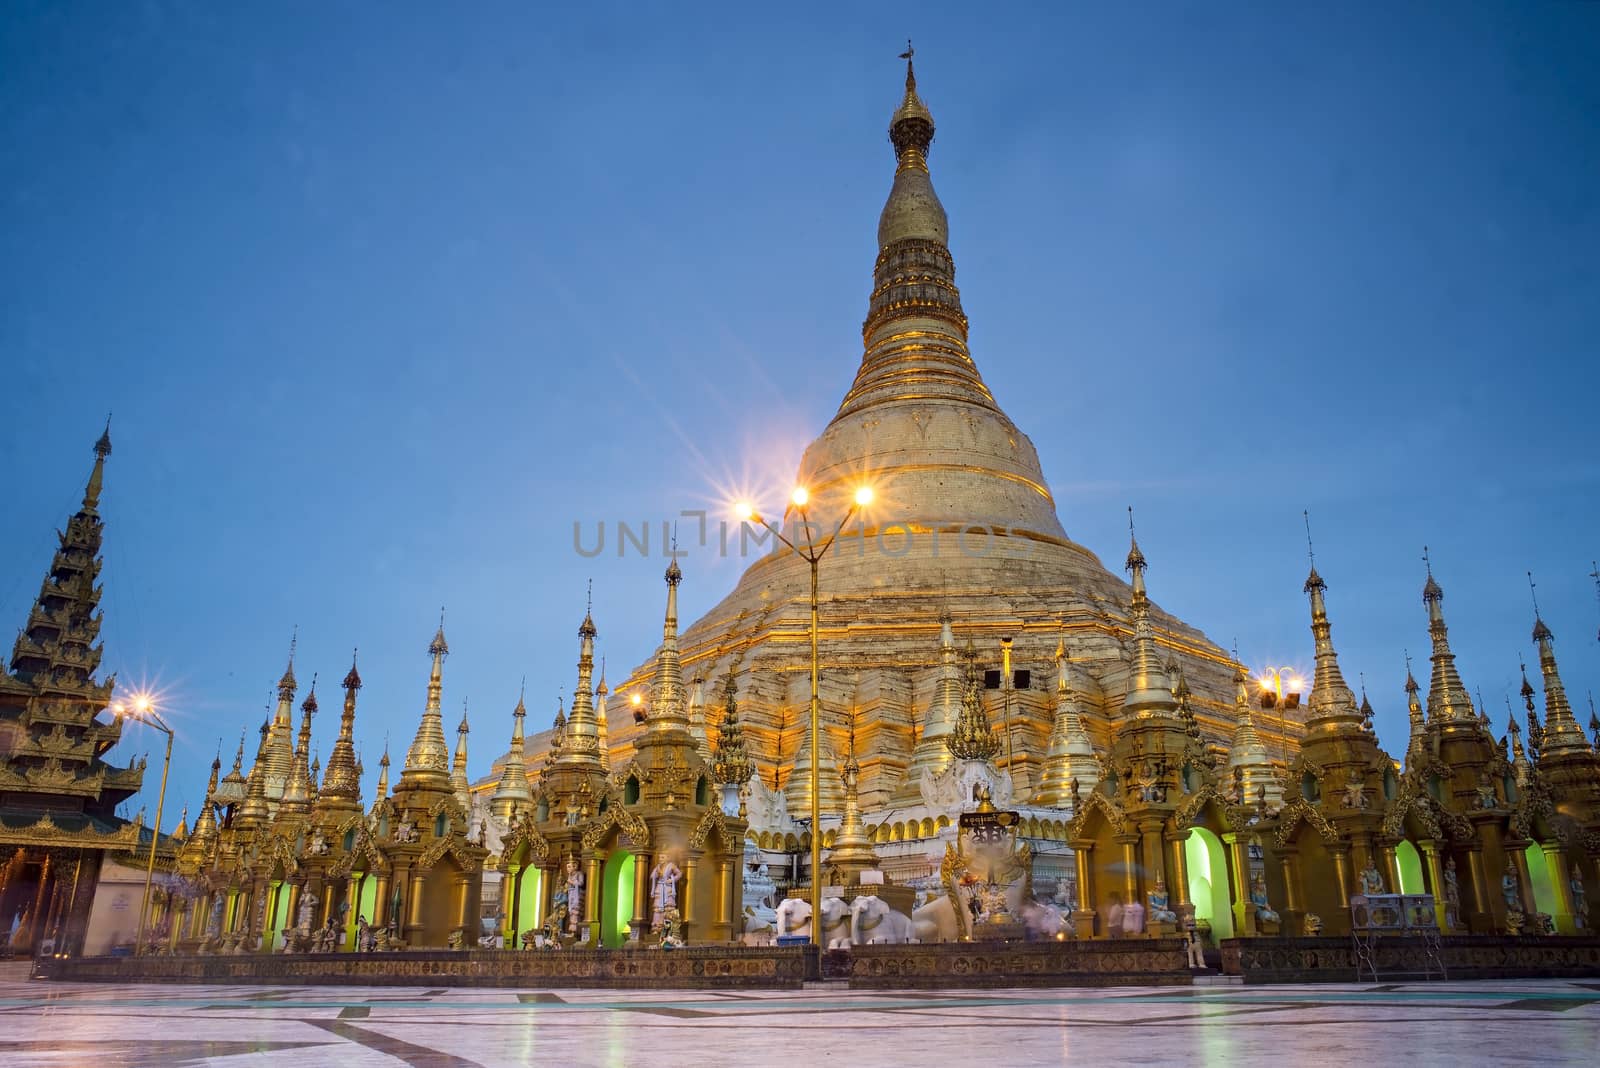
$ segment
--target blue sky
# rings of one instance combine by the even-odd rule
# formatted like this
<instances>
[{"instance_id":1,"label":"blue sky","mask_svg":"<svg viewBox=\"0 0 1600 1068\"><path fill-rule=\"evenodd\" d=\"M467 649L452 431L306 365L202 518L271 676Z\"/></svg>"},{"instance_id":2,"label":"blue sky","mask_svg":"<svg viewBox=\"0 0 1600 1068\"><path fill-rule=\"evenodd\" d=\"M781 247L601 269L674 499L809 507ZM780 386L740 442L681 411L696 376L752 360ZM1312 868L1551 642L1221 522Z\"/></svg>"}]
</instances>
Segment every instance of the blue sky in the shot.
<instances>
[{"instance_id":1,"label":"blue sky","mask_svg":"<svg viewBox=\"0 0 1600 1068\"><path fill-rule=\"evenodd\" d=\"M403 752L425 698L428 639L447 606L446 724L471 700L474 777L503 749L522 676L538 723L571 688L587 578L613 678L650 654L660 634L660 559L576 556L571 523L659 518L712 503L733 482L777 487L836 407L857 365L879 213L893 170L884 127L900 93L903 39L915 37L920 83L939 127L932 156L979 366L1000 402L1037 445L1068 533L1115 565L1125 549L1125 506L1136 507L1155 599L1255 663L1310 664L1301 509L1310 509L1346 675L1364 672L1387 747L1404 749L1403 650L1426 657L1422 545L1431 545L1462 673L1500 725L1532 623L1525 571L1532 568L1575 703L1600 684L1595 398L1600 327L1600 5L1438 4L923 5L894 7L471 4L15 4L0 23L0 456L9 483L0 526L0 620L23 620L58 526L76 506L104 411L116 411L105 501L107 668L163 687L180 732L169 812L199 802L210 754L259 722L297 623L302 683L319 671L330 695L358 645L366 681L357 728L370 776L386 735ZM691 619L732 586L738 562L689 557L682 601ZM325 758L337 724L328 699L315 733Z\"/></svg>"}]
</instances>

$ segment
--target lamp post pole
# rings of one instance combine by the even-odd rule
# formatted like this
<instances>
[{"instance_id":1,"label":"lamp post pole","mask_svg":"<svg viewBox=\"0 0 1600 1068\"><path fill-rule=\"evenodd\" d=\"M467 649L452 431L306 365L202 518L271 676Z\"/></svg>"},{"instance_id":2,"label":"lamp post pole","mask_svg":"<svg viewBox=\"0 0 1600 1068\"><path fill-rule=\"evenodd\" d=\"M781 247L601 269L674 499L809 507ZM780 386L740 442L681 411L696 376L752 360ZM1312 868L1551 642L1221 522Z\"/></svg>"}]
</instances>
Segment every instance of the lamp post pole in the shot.
<instances>
[{"instance_id":1,"label":"lamp post pole","mask_svg":"<svg viewBox=\"0 0 1600 1068\"><path fill-rule=\"evenodd\" d=\"M864 486L857 491L853 500L831 535L819 546L811 536L811 525L804 507L810 495L802 488L796 488L792 500L799 512L805 532L805 548L801 549L776 527L751 509L744 509L744 518L756 520L792 551L808 562L810 575L809 607L810 611L810 692L809 715L810 760L809 769L811 840L810 846L812 943L821 946L822 904L820 798L819 603L819 563L857 509L870 503L873 496L871 489Z\"/></svg>"},{"instance_id":2,"label":"lamp post pole","mask_svg":"<svg viewBox=\"0 0 1600 1068\"><path fill-rule=\"evenodd\" d=\"M135 715L141 721L155 727L166 735L164 759L155 820L153 828L134 949L135 955L142 955L144 950L143 938L149 906L156 850L163 813L164 800L174 736L170 727L152 710L147 707Z\"/></svg>"}]
</instances>

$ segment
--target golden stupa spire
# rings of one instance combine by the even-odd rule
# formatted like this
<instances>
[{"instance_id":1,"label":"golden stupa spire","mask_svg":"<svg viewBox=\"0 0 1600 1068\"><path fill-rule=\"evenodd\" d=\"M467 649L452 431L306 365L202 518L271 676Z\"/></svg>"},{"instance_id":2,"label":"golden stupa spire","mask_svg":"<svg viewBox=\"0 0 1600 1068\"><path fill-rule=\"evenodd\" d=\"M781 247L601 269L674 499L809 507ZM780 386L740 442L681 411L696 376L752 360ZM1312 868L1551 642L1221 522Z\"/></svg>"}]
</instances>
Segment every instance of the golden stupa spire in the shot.
<instances>
[{"instance_id":1,"label":"golden stupa spire","mask_svg":"<svg viewBox=\"0 0 1600 1068\"><path fill-rule=\"evenodd\" d=\"M450 775L450 781L453 793L464 812L470 813L471 809L470 783L467 770L468 756L468 737L469 731L467 701L463 698L463 714L457 729L457 742L454 760Z\"/></svg>"},{"instance_id":2,"label":"golden stupa spire","mask_svg":"<svg viewBox=\"0 0 1600 1068\"><path fill-rule=\"evenodd\" d=\"M293 701L298 686L294 671L294 661L297 642L297 625L292 633L287 665L277 684L277 704L271 719L265 753L264 782L265 797L273 807L282 799L294 770Z\"/></svg>"},{"instance_id":3,"label":"golden stupa spire","mask_svg":"<svg viewBox=\"0 0 1600 1068\"><path fill-rule=\"evenodd\" d=\"M263 822L270 816L270 809L265 791L267 749L269 734L269 724L264 721L260 728L260 741L255 760L246 780L246 791L237 813L235 823Z\"/></svg>"},{"instance_id":4,"label":"golden stupa spire","mask_svg":"<svg viewBox=\"0 0 1600 1068\"><path fill-rule=\"evenodd\" d=\"M1149 602L1145 580L1147 563L1134 534L1133 511L1129 507L1130 548L1124 568L1132 574L1132 595L1129 614L1132 627L1132 656L1127 692L1122 705L1123 715L1143 718L1155 715L1172 715L1176 707L1171 681L1159 657L1153 627L1149 617Z\"/></svg>"},{"instance_id":5,"label":"golden stupa spire","mask_svg":"<svg viewBox=\"0 0 1600 1068\"><path fill-rule=\"evenodd\" d=\"M519 700L513 711L513 727L510 746L490 806L501 820L508 820L513 810L532 802L531 786L526 772L524 727L526 714L524 678L523 690L519 694Z\"/></svg>"},{"instance_id":6,"label":"golden stupa spire","mask_svg":"<svg viewBox=\"0 0 1600 1068\"><path fill-rule=\"evenodd\" d=\"M566 724L558 763L565 765L601 765L599 729L593 703L594 646L597 635L597 629L592 619L592 590L591 599L584 618L578 629L580 648L577 683L573 692L573 702Z\"/></svg>"},{"instance_id":7,"label":"golden stupa spire","mask_svg":"<svg viewBox=\"0 0 1600 1068\"><path fill-rule=\"evenodd\" d=\"M309 768L311 729L312 719L318 708L315 692L316 674L301 707L302 719L294 751L291 771L281 803L293 811L305 811L309 805L314 785Z\"/></svg>"},{"instance_id":8,"label":"golden stupa spire","mask_svg":"<svg viewBox=\"0 0 1600 1068\"><path fill-rule=\"evenodd\" d=\"M840 768L840 776L843 789L843 812L841 822L829 854L829 866L842 874L849 885L859 883L859 872L877 868L878 858L870 837L861 821L858 794L860 771L855 742L855 714L852 710L848 730L846 756Z\"/></svg>"},{"instance_id":9,"label":"golden stupa spire","mask_svg":"<svg viewBox=\"0 0 1600 1068\"><path fill-rule=\"evenodd\" d=\"M703 760L709 762L711 755L706 720L703 676L697 671L691 680L689 698L687 705L687 716L690 734L694 741L695 748Z\"/></svg>"},{"instance_id":10,"label":"golden stupa spire","mask_svg":"<svg viewBox=\"0 0 1600 1068\"><path fill-rule=\"evenodd\" d=\"M610 765L607 714L607 704L609 692L605 674L605 658L601 657L599 680L594 692L594 700L598 754L602 768L608 769Z\"/></svg>"},{"instance_id":11,"label":"golden stupa spire","mask_svg":"<svg viewBox=\"0 0 1600 1068\"><path fill-rule=\"evenodd\" d=\"M1283 797L1282 785L1275 772L1267 748L1253 722L1253 708L1249 686L1249 676L1235 649L1235 692L1234 709L1236 724L1227 761L1229 772L1243 787L1245 797L1238 799L1241 803L1254 802L1259 798L1272 809L1281 805Z\"/></svg>"},{"instance_id":12,"label":"golden stupa spire","mask_svg":"<svg viewBox=\"0 0 1600 1068\"><path fill-rule=\"evenodd\" d=\"M443 608L441 614L439 627L428 649L432 662L427 692L427 702L415 736L407 752L401 776L402 783L419 776L447 781L449 774L449 753L442 725L442 664L449 651L443 628Z\"/></svg>"},{"instance_id":13,"label":"golden stupa spire","mask_svg":"<svg viewBox=\"0 0 1600 1068\"><path fill-rule=\"evenodd\" d=\"M676 557L676 544L674 539L671 560L664 576L667 586L667 599L664 619L662 644L658 652L652 684L647 732L688 730L689 723L685 712L682 673L678 642L677 590L683 576Z\"/></svg>"},{"instance_id":14,"label":"golden stupa spire","mask_svg":"<svg viewBox=\"0 0 1600 1068\"><path fill-rule=\"evenodd\" d=\"M1408 651L1405 655L1406 667L1406 679L1404 688L1407 695L1408 718L1410 727L1406 759L1407 770L1411 769L1428 751L1424 713L1419 694L1420 687L1413 675L1410 656Z\"/></svg>"},{"instance_id":15,"label":"golden stupa spire","mask_svg":"<svg viewBox=\"0 0 1600 1068\"><path fill-rule=\"evenodd\" d=\"M1423 595L1429 618L1429 632L1432 643L1432 672L1427 700L1427 711L1430 724L1437 724L1447 730L1476 725L1477 717L1468 692L1457 671L1448 639L1448 630L1442 609L1443 593L1431 570L1431 557L1425 545L1424 558L1427 574Z\"/></svg>"},{"instance_id":16,"label":"golden stupa spire","mask_svg":"<svg viewBox=\"0 0 1600 1068\"><path fill-rule=\"evenodd\" d=\"M360 798L359 773L353 744L353 725L356 711L357 693L363 684L357 668L357 653L353 650L351 667L341 683L345 693L338 736L330 753L330 759L322 782L321 795L326 798L357 802Z\"/></svg>"},{"instance_id":17,"label":"golden stupa spire","mask_svg":"<svg viewBox=\"0 0 1600 1068\"><path fill-rule=\"evenodd\" d=\"M212 763L206 790L193 831L193 836L198 843L206 843L216 836L217 830L214 808L218 789L221 764L219 739L219 751Z\"/></svg>"},{"instance_id":18,"label":"golden stupa spire","mask_svg":"<svg viewBox=\"0 0 1600 1068\"><path fill-rule=\"evenodd\" d=\"M1062 636L1055 650L1056 676L1054 717L1046 755L1041 769L1040 786L1031 799L1030 804L1067 807L1074 803L1074 789L1083 793L1093 790L1099 781L1099 763L1092 743L1082 723L1070 660Z\"/></svg>"},{"instance_id":19,"label":"golden stupa spire","mask_svg":"<svg viewBox=\"0 0 1600 1068\"><path fill-rule=\"evenodd\" d=\"M1343 678L1331 636L1331 626L1325 604L1326 584L1315 567L1313 554L1303 590L1309 597L1312 614L1311 628L1315 643L1315 668L1307 720L1308 729L1313 723L1331 727L1343 722L1359 725L1362 719L1352 692Z\"/></svg>"},{"instance_id":20,"label":"golden stupa spire","mask_svg":"<svg viewBox=\"0 0 1600 1068\"><path fill-rule=\"evenodd\" d=\"M390 758L388 744L386 737L385 748L379 763L379 774L375 793L374 806L388 798L389 794L389 778Z\"/></svg>"},{"instance_id":21,"label":"golden stupa spire","mask_svg":"<svg viewBox=\"0 0 1600 1068\"><path fill-rule=\"evenodd\" d=\"M1541 760L1554 756L1589 752L1589 745L1574 716L1559 673L1553 646L1553 634L1540 616L1535 592L1534 600L1535 620L1532 638L1539 651L1540 670L1543 677L1545 696L1545 714L1542 737L1539 748ZM1532 577L1529 573L1530 591L1534 590Z\"/></svg>"}]
</instances>

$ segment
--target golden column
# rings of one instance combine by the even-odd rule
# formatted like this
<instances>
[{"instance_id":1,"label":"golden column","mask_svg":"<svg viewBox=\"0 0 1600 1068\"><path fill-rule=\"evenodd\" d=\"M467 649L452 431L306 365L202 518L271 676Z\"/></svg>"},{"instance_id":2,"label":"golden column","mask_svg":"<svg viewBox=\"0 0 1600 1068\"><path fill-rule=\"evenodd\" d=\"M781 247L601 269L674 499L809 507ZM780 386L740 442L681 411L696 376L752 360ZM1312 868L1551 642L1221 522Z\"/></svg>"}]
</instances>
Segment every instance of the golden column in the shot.
<instances>
[{"instance_id":1,"label":"golden column","mask_svg":"<svg viewBox=\"0 0 1600 1068\"><path fill-rule=\"evenodd\" d=\"M1077 869L1078 883L1077 893L1079 909L1073 913L1073 922L1077 929L1077 937L1085 939L1094 937L1095 933L1094 929L1096 912L1093 906L1094 898L1093 894L1091 854L1094 848L1092 844L1085 844L1081 846L1074 845L1074 857Z\"/></svg>"},{"instance_id":2,"label":"golden column","mask_svg":"<svg viewBox=\"0 0 1600 1068\"><path fill-rule=\"evenodd\" d=\"M1438 843L1431 839L1426 839L1419 843L1424 856L1425 869L1428 875L1428 892L1432 894L1435 900L1436 921L1441 932L1446 934L1455 933L1447 921L1447 908L1444 891L1445 884L1442 866L1440 861ZM1458 908L1457 923L1461 922Z\"/></svg>"},{"instance_id":3,"label":"golden column","mask_svg":"<svg viewBox=\"0 0 1600 1068\"><path fill-rule=\"evenodd\" d=\"M649 916L648 906L649 900L649 888L650 854L645 849L634 854L634 907L630 925L634 940L642 941L648 932Z\"/></svg>"},{"instance_id":4,"label":"golden column","mask_svg":"<svg viewBox=\"0 0 1600 1068\"><path fill-rule=\"evenodd\" d=\"M1171 869L1173 876L1169 890L1175 903L1179 905L1190 903L1190 894L1188 882L1186 847L1191 832L1187 829L1170 833L1166 838L1171 848Z\"/></svg>"},{"instance_id":5,"label":"golden column","mask_svg":"<svg viewBox=\"0 0 1600 1068\"><path fill-rule=\"evenodd\" d=\"M585 941L588 945L599 946L602 938L600 917L602 900L601 889L600 862L598 856L591 852L586 861L584 916L584 923L589 933Z\"/></svg>"}]
</instances>

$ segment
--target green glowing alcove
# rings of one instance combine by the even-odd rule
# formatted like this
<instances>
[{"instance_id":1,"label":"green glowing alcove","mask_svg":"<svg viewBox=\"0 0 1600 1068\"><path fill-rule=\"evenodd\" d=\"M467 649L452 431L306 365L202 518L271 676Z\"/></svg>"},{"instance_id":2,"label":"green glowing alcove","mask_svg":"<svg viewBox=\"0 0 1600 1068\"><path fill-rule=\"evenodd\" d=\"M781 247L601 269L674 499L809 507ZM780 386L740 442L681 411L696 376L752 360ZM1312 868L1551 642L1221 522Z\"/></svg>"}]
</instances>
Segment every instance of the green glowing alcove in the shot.
<instances>
[{"instance_id":1,"label":"green glowing alcove","mask_svg":"<svg viewBox=\"0 0 1600 1068\"><path fill-rule=\"evenodd\" d=\"M1425 894L1421 857L1415 846L1410 841L1402 840L1396 847L1395 853L1400 883L1399 892L1406 894Z\"/></svg>"},{"instance_id":2,"label":"green glowing alcove","mask_svg":"<svg viewBox=\"0 0 1600 1068\"><path fill-rule=\"evenodd\" d=\"M636 861L632 854L624 850L615 850L608 856L602 872L601 939L604 946L617 949L627 940L631 923Z\"/></svg>"},{"instance_id":3,"label":"green glowing alcove","mask_svg":"<svg viewBox=\"0 0 1600 1068\"><path fill-rule=\"evenodd\" d=\"M1192 829L1185 845L1185 859L1188 872L1190 900L1195 904L1196 919L1209 921L1214 939L1232 938L1234 933L1233 917L1229 895L1226 856L1223 845L1213 832L1199 827Z\"/></svg>"}]
</instances>

